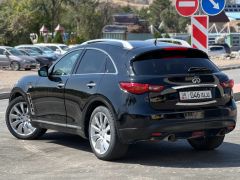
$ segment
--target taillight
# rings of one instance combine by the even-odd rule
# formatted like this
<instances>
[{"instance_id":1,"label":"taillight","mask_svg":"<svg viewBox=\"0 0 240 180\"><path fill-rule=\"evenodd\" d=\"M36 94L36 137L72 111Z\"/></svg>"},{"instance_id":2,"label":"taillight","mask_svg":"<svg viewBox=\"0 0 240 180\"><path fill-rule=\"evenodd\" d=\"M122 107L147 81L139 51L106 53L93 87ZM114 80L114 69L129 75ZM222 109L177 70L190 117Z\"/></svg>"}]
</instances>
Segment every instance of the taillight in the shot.
<instances>
[{"instance_id":1,"label":"taillight","mask_svg":"<svg viewBox=\"0 0 240 180\"><path fill-rule=\"evenodd\" d=\"M224 88L231 88L231 90L234 86L234 80L231 79L231 80L224 82L221 83L221 86Z\"/></svg>"},{"instance_id":2,"label":"taillight","mask_svg":"<svg viewBox=\"0 0 240 180\"><path fill-rule=\"evenodd\" d=\"M139 83L122 82L121 81L120 86L123 90L133 94L143 94L149 92L161 92L164 88L164 86L156 85L145 84Z\"/></svg>"}]
</instances>

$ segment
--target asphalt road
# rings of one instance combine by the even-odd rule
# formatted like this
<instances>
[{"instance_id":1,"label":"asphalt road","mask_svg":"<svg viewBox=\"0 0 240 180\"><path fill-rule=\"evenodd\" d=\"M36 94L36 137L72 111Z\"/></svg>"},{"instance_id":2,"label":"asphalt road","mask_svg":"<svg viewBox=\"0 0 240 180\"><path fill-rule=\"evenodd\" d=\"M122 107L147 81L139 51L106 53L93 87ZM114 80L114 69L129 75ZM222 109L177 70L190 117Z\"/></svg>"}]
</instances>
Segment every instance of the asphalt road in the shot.
<instances>
[{"instance_id":1,"label":"asphalt road","mask_svg":"<svg viewBox=\"0 0 240 180\"><path fill-rule=\"evenodd\" d=\"M194 150L184 141L179 141L175 143L164 142L156 143L145 142L136 144L131 146L125 159L117 162L106 162L98 160L91 151L89 143L77 136L50 131L39 140L29 141L18 140L11 136L6 127L4 121L5 111L7 104L7 99L0 102L0 179L5 180L11 179L16 180L26 180L37 179L41 180L48 179L66 180L75 179L134 179L139 180L144 179L169 179L173 180L190 179L200 180L204 179L215 179L219 180L223 179L234 180L239 178L240 174L240 129L238 124L237 129L226 137L225 143L217 150L209 152L198 152Z\"/></svg>"}]
</instances>

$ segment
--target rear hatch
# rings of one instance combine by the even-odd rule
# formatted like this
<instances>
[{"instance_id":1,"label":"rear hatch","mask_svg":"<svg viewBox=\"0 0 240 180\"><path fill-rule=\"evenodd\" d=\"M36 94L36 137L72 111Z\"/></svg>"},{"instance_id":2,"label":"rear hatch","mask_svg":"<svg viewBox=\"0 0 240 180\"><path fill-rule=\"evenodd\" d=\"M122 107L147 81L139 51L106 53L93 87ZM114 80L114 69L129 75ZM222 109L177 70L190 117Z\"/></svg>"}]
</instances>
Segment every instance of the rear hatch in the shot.
<instances>
[{"instance_id":1,"label":"rear hatch","mask_svg":"<svg viewBox=\"0 0 240 180\"><path fill-rule=\"evenodd\" d=\"M133 81L140 84L144 84L148 89L146 93L148 94L150 105L155 109L163 110L176 109L174 110L185 109L206 108L226 105L232 98L232 93L233 81L228 79L228 77L224 74L210 61L205 53L199 50L179 47L173 47L160 50L148 52L140 55L131 61L132 70L135 75Z\"/></svg>"}]
</instances>

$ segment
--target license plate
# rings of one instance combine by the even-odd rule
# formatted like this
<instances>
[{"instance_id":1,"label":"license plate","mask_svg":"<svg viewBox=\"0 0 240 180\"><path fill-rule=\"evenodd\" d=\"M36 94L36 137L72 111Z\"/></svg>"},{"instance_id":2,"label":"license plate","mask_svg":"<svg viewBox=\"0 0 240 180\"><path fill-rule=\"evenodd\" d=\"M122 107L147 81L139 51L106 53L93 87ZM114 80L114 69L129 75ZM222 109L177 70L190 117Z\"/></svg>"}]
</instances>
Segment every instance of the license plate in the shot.
<instances>
[{"instance_id":1,"label":"license plate","mask_svg":"<svg viewBox=\"0 0 240 180\"><path fill-rule=\"evenodd\" d=\"M180 99L181 101L188 100L197 100L208 99L212 99L212 95L211 91L190 91L186 92L180 92Z\"/></svg>"}]
</instances>

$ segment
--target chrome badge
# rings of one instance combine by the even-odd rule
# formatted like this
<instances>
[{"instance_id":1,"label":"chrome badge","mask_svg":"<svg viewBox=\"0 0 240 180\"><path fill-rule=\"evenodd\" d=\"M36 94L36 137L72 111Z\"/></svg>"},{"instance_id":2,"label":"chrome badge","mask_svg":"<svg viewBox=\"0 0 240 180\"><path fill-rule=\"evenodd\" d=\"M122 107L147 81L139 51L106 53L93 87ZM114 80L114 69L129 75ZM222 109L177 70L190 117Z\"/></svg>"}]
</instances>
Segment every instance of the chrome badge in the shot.
<instances>
[{"instance_id":1,"label":"chrome badge","mask_svg":"<svg viewBox=\"0 0 240 180\"><path fill-rule=\"evenodd\" d=\"M193 83L196 84L200 84L201 83L201 79L198 77L194 77L192 80Z\"/></svg>"}]
</instances>

